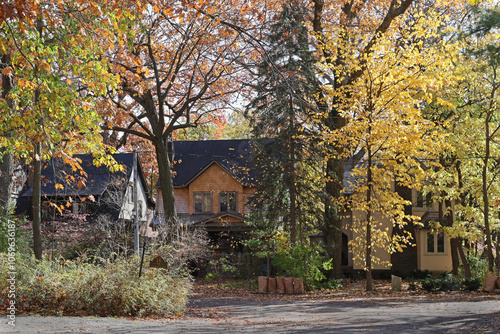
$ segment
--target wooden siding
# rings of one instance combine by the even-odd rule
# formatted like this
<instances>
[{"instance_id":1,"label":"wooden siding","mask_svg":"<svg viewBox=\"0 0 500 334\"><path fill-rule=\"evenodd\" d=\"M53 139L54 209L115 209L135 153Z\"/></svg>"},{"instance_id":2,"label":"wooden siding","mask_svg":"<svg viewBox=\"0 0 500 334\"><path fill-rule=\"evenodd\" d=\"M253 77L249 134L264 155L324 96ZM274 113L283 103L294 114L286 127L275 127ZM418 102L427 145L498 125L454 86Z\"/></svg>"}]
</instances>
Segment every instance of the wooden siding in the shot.
<instances>
[{"instance_id":1,"label":"wooden siding","mask_svg":"<svg viewBox=\"0 0 500 334\"><path fill-rule=\"evenodd\" d=\"M212 201L212 213L219 213L219 193L223 191L233 192L237 192L237 211L241 213L244 208L246 199L243 193L243 186L237 179L224 169L217 164L213 164L203 173L189 185L188 199L189 203L189 213L194 214L194 192L210 192L213 194Z\"/></svg>"},{"instance_id":2,"label":"wooden siding","mask_svg":"<svg viewBox=\"0 0 500 334\"><path fill-rule=\"evenodd\" d=\"M220 212L219 207L219 192L227 191L230 192L237 192L237 213L248 214L249 212L247 205L248 198L255 192L256 187L246 187L241 184L238 179L217 164L213 164L203 173L190 183L187 187L174 189L175 202L177 213L185 213L194 214L194 192L212 192L212 213L216 214ZM157 190L156 205L156 212L163 212L163 205L161 188Z\"/></svg>"}]
</instances>

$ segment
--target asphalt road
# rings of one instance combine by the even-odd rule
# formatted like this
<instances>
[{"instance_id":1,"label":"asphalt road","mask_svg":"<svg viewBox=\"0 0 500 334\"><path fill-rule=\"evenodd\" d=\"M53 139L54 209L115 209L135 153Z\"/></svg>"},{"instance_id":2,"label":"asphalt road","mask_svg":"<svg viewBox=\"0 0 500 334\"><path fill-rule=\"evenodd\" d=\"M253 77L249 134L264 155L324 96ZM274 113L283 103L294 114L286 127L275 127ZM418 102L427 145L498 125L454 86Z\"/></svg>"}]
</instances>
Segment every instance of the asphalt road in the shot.
<instances>
[{"instance_id":1,"label":"asphalt road","mask_svg":"<svg viewBox=\"0 0 500 334\"><path fill-rule=\"evenodd\" d=\"M130 320L115 318L77 317L44 317L30 316L16 317L16 327L9 326L5 317L0 324L0 333L20 333L24 334L43 333L203 333L372 333L500 333L500 298L487 300L440 300L406 298L399 300L395 299L341 300L297 300L288 302L279 300L254 301L227 299L212 299L204 298L191 301L188 314L184 317L173 320Z\"/></svg>"}]
</instances>

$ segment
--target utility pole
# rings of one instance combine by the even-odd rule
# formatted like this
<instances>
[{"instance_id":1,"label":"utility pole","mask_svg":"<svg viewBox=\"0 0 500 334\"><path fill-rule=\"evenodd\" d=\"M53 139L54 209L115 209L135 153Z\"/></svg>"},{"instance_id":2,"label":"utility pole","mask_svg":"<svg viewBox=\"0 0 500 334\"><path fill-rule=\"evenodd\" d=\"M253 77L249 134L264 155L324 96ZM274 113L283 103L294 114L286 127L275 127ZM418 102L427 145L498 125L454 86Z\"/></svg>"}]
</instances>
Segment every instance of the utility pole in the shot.
<instances>
[{"instance_id":1,"label":"utility pole","mask_svg":"<svg viewBox=\"0 0 500 334\"><path fill-rule=\"evenodd\" d=\"M138 201L137 182L138 178L137 177L138 170L137 166L138 162L137 155L137 151L135 148L133 151L133 198L134 204L133 202L134 208L133 210L134 214L134 250L137 255L139 255L139 224L138 220L139 216L138 207Z\"/></svg>"}]
</instances>

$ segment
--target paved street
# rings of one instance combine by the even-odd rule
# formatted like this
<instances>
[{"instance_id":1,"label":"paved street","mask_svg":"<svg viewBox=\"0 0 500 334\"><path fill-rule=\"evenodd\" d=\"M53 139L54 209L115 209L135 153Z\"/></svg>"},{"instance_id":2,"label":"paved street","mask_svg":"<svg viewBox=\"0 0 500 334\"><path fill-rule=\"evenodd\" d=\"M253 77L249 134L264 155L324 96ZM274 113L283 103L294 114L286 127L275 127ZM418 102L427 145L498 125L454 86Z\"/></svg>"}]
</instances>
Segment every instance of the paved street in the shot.
<instances>
[{"instance_id":1,"label":"paved street","mask_svg":"<svg viewBox=\"0 0 500 334\"><path fill-rule=\"evenodd\" d=\"M188 314L184 317L174 320L127 320L114 318L72 317L18 317L14 330L3 321L0 329L1 333L188 333L399 333L500 333L500 299L469 301L418 299L407 297L401 300L392 299L324 300L290 301L273 300L255 301L227 299L212 299L204 298L192 300Z\"/></svg>"}]
</instances>

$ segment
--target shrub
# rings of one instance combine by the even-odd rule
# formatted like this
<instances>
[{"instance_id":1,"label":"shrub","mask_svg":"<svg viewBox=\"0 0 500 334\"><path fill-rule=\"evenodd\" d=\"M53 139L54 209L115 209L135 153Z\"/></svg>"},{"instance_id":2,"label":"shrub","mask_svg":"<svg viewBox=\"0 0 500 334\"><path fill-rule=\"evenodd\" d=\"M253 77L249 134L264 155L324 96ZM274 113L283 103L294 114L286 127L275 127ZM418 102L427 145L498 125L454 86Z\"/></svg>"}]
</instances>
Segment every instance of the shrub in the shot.
<instances>
[{"instance_id":1,"label":"shrub","mask_svg":"<svg viewBox=\"0 0 500 334\"><path fill-rule=\"evenodd\" d=\"M428 292L447 291L456 291L460 290L467 291L475 291L479 289L482 285L482 279L478 278L479 277L468 279L460 279L456 277L449 273L446 273L440 276L436 277L430 276L420 281L422 289Z\"/></svg>"},{"instance_id":2,"label":"shrub","mask_svg":"<svg viewBox=\"0 0 500 334\"><path fill-rule=\"evenodd\" d=\"M408 284L408 291L416 291L418 290L418 286L417 282L413 281L410 281Z\"/></svg>"},{"instance_id":3,"label":"shrub","mask_svg":"<svg viewBox=\"0 0 500 334\"><path fill-rule=\"evenodd\" d=\"M421 281L421 285L422 289L428 292L436 292L440 290L441 286L441 279L436 277L428 277L422 280Z\"/></svg>"},{"instance_id":4,"label":"shrub","mask_svg":"<svg viewBox=\"0 0 500 334\"><path fill-rule=\"evenodd\" d=\"M456 291L460 290L461 285L459 279L454 276L450 273L446 273L439 277L441 285L440 290L441 291Z\"/></svg>"},{"instance_id":5,"label":"shrub","mask_svg":"<svg viewBox=\"0 0 500 334\"><path fill-rule=\"evenodd\" d=\"M277 251L272 260L272 262L276 269L279 275L289 276L302 277L307 288L312 288L314 282L320 282L326 278L324 271L331 269L331 260L325 262L324 251L320 245L314 244L299 244L294 246L293 248L289 247L287 242L279 242Z\"/></svg>"},{"instance_id":6,"label":"shrub","mask_svg":"<svg viewBox=\"0 0 500 334\"><path fill-rule=\"evenodd\" d=\"M475 291L481 288L483 283L482 284L482 279L478 277L474 277L476 278L466 278L462 280L462 290L467 291Z\"/></svg>"},{"instance_id":7,"label":"shrub","mask_svg":"<svg viewBox=\"0 0 500 334\"><path fill-rule=\"evenodd\" d=\"M480 256L472 252L467 255L467 259L470 269L472 276L476 278L485 279L485 278L489 271L488 266L487 260L485 259L480 258ZM459 267L459 275L463 277L464 276L464 272L462 267Z\"/></svg>"},{"instance_id":8,"label":"shrub","mask_svg":"<svg viewBox=\"0 0 500 334\"><path fill-rule=\"evenodd\" d=\"M185 309L188 294L190 287L190 279L185 275L172 276L163 269L150 269L144 272L142 277L138 278L139 264L139 259L121 260L112 263L108 261L103 265L97 265L75 261L66 261L58 262L26 260L19 257L16 264L17 275L16 280L17 291L16 306L21 311L29 312L70 313L83 312L89 314L105 316L170 316L182 313ZM6 279L0 281L1 308L5 310L8 290ZM2 272L6 272L4 260Z\"/></svg>"},{"instance_id":9,"label":"shrub","mask_svg":"<svg viewBox=\"0 0 500 334\"><path fill-rule=\"evenodd\" d=\"M338 290L342 290L343 288L342 279L331 279L320 282L313 283L311 287L313 290L322 289Z\"/></svg>"},{"instance_id":10,"label":"shrub","mask_svg":"<svg viewBox=\"0 0 500 334\"><path fill-rule=\"evenodd\" d=\"M425 271L419 270L415 270L410 274L410 278L411 277L415 279L424 279L430 276L432 276L432 272L431 272L428 270L423 270Z\"/></svg>"}]
</instances>

